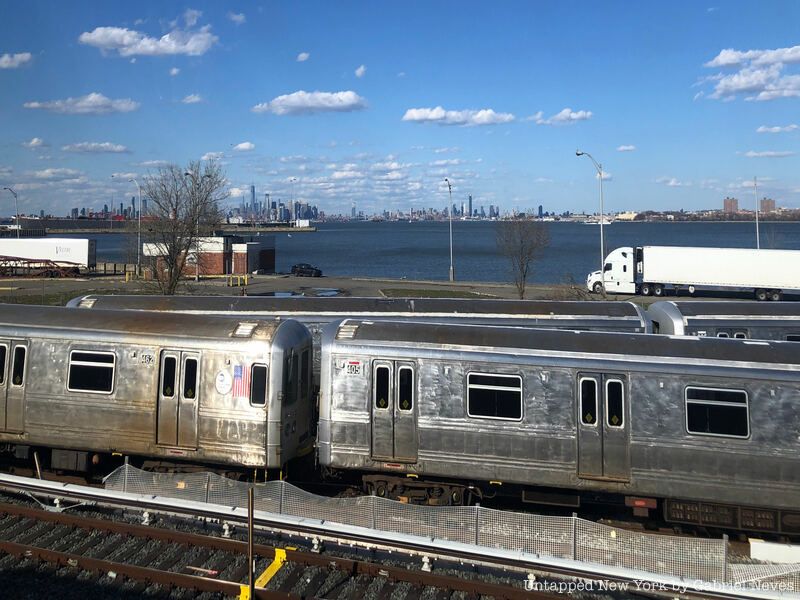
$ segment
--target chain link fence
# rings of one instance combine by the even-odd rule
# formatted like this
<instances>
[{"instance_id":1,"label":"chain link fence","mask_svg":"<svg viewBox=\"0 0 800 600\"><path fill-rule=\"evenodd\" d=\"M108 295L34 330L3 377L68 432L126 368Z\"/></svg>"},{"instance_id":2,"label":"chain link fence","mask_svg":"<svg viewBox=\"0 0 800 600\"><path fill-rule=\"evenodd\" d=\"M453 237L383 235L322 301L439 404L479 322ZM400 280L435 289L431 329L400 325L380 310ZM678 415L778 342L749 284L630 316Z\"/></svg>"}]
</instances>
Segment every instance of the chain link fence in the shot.
<instances>
[{"instance_id":1,"label":"chain link fence","mask_svg":"<svg viewBox=\"0 0 800 600\"><path fill-rule=\"evenodd\" d=\"M255 510L369 528L382 531L426 537L513 551L521 551L544 557L554 557L710 582L723 582L751 587L788 586L789 591L800 591L800 565L741 565L727 563L727 540L701 539L642 533L611 527L574 517L559 517L502 511L480 507L436 507L407 504L373 496L350 498L328 498L309 493L283 481L272 481L254 485ZM247 506L249 483L234 481L212 473L162 474L143 471L125 464L105 478L106 489L150 496L159 496L243 508Z\"/></svg>"}]
</instances>

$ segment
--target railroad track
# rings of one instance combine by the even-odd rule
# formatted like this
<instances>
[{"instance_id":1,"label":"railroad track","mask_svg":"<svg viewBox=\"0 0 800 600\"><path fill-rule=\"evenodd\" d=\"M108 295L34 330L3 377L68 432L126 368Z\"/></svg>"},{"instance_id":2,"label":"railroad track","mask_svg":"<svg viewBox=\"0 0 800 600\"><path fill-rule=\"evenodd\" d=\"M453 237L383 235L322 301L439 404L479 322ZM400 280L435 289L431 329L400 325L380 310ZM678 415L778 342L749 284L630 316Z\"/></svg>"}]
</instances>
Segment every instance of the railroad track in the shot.
<instances>
[{"instance_id":1,"label":"railroad track","mask_svg":"<svg viewBox=\"0 0 800 600\"><path fill-rule=\"evenodd\" d=\"M0 502L0 551L24 561L36 561L74 571L74 576L93 577L96 584L137 594L157 595L176 588L230 597L249 597L248 542L91 517L79 516ZM555 593L525 591L521 580L515 586L508 583L495 583L469 577L467 572L454 576L306 552L292 548L280 548L257 544L254 548L256 582L255 597L267 599L320 598L358 598L368 596L378 599L455 598L557 598Z\"/></svg>"}]
</instances>

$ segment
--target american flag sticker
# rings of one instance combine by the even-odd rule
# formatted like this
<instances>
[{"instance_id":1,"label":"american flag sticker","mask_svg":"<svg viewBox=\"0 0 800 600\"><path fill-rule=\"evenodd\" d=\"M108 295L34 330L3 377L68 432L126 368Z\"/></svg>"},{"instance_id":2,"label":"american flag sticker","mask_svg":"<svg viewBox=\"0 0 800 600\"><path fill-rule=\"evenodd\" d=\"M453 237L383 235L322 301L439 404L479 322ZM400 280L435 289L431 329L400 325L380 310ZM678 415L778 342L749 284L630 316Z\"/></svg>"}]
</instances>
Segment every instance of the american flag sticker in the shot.
<instances>
[{"instance_id":1,"label":"american flag sticker","mask_svg":"<svg viewBox=\"0 0 800 600\"><path fill-rule=\"evenodd\" d=\"M232 392L235 397L245 397L249 396L250 380L250 371L243 365L235 365L233 375L233 385Z\"/></svg>"}]
</instances>

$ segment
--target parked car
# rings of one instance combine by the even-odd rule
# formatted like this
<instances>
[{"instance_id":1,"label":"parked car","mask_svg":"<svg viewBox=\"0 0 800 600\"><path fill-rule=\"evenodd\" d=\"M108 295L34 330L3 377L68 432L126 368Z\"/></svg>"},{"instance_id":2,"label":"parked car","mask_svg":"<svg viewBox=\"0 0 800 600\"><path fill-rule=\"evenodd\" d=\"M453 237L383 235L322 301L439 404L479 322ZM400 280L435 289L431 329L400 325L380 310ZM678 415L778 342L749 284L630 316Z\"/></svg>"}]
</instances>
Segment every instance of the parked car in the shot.
<instances>
[{"instance_id":1,"label":"parked car","mask_svg":"<svg viewBox=\"0 0 800 600\"><path fill-rule=\"evenodd\" d=\"M307 263L300 263L292 266L291 271L292 275L298 276L319 277L322 275L322 271L318 268L311 265Z\"/></svg>"}]
</instances>

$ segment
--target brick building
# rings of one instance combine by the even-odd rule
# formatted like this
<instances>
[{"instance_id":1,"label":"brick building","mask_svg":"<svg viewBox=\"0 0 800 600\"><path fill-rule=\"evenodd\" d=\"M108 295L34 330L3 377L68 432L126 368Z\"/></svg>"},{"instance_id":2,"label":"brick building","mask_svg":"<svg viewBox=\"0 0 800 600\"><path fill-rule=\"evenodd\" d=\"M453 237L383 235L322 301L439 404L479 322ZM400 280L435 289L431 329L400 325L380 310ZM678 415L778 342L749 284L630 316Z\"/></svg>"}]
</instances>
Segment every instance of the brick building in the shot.
<instances>
[{"instance_id":1,"label":"brick building","mask_svg":"<svg viewBox=\"0 0 800 600\"><path fill-rule=\"evenodd\" d=\"M275 236L246 236L225 235L198 238L197 263L195 259L195 254L192 250L186 260L185 275L192 275L196 272L200 275L232 275L248 274L256 272L267 273L275 273ZM145 243L142 248L144 256L158 257L163 255L157 243Z\"/></svg>"},{"instance_id":2,"label":"brick building","mask_svg":"<svg viewBox=\"0 0 800 600\"><path fill-rule=\"evenodd\" d=\"M723 211L728 214L735 213L739 211L738 203L738 199L729 197L725 197L723 201Z\"/></svg>"}]
</instances>

